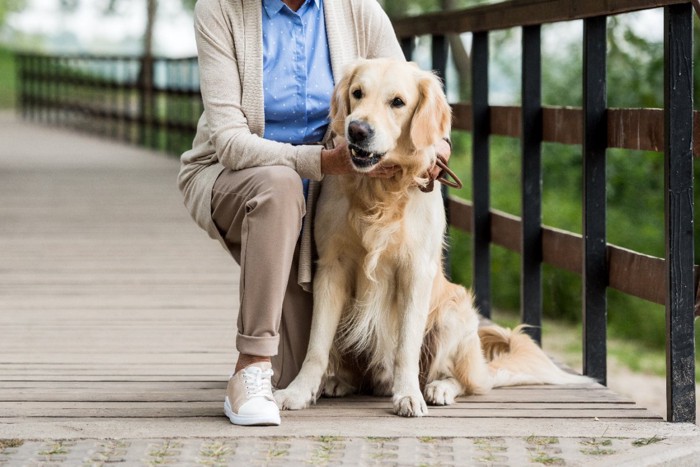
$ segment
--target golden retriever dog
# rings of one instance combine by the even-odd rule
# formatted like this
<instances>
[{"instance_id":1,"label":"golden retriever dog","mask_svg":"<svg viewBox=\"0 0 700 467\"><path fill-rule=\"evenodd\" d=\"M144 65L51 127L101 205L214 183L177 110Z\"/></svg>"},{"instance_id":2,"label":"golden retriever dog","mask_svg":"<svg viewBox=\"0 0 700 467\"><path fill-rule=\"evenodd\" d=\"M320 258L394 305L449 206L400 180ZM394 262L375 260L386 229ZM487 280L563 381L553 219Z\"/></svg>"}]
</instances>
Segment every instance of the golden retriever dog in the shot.
<instances>
[{"instance_id":1,"label":"golden retriever dog","mask_svg":"<svg viewBox=\"0 0 700 467\"><path fill-rule=\"evenodd\" d=\"M426 174L436 161L434 145L450 131L451 113L438 78L410 63L386 59L360 61L349 69L336 87L331 106L332 130L348 142L356 175L329 176L324 179L315 218L315 239L319 256L314 282L314 309L308 354L296 379L285 389L274 392L280 409L302 409L322 394L339 397L370 386L377 395L392 395L395 414L409 417L426 415L427 405L451 405L460 394L484 394L493 387L523 384L590 382L588 378L560 371L527 335L495 326L479 329L479 316L469 291L446 280L442 270L442 246L446 223L440 190L426 193L418 189L429 182ZM361 176L380 164L397 165L401 170L390 179Z\"/></svg>"}]
</instances>

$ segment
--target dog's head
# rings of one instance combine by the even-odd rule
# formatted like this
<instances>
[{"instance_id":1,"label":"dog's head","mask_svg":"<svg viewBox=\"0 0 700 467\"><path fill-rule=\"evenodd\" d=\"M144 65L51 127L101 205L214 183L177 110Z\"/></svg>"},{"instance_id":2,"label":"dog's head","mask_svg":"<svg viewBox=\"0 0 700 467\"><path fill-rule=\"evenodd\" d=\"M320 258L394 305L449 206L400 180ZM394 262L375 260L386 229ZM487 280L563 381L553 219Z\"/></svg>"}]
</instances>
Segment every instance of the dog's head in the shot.
<instances>
[{"instance_id":1,"label":"dog's head","mask_svg":"<svg viewBox=\"0 0 700 467\"><path fill-rule=\"evenodd\" d=\"M451 112L438 78L432 73L420 70L415 64L391 59L360 60L349 68L336 86L331 103L331 123L333 131L347 140L351 153L353 166L359 172L368 172L381 162L387 165L398 165L415 173L425 170L434 163L434 151L425 151L450 132Z\"/></svg>"}]
</instances>

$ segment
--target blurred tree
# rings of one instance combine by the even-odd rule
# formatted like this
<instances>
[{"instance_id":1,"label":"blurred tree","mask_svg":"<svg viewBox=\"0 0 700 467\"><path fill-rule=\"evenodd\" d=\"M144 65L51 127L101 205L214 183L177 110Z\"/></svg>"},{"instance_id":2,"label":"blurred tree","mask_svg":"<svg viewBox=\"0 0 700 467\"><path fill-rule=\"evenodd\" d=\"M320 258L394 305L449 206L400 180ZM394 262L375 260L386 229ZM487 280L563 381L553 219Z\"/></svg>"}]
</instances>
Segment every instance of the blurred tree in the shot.
<instances>
[{"instance_id":1,"label":"blurred tree","mask_svg":"<svg viewBox=\"0 0 700 467\"><path fill-rule=\"evenodd\" d=\"M7 15L10 13L19 11L26 6L26 0L2 0L0 3L0 26L4 25Z\"/></svg>"},{"instance_id":2,"label":"blurred tree","mask_svg":"<svg viewBox=\"0 0 700 467\"><path fill-rule=\"evenodd\" d=\"M390 17L395 18L408 15L415 15L431 11L446 11L462 9L490 3L494 3L494 0L378 0L384 9ZM449 34L447 37L452 55L454 65L458 75L459 81L459 101L469 100L471 94L470 90L471 58L459 34Z\"/></svg>"}]
</instances>

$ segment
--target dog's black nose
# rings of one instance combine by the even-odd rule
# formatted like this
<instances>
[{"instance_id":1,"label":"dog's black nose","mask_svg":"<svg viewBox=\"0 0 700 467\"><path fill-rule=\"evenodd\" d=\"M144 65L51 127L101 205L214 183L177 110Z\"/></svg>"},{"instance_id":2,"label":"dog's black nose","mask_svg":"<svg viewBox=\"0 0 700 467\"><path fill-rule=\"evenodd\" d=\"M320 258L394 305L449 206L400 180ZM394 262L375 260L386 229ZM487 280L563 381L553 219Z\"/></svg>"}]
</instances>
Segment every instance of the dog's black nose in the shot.
<instances>
[{"instance_id":1,"label":"dog's black nose","mask_svg":"<svg viewBox=\"0 0 700 467\"><path fill-rule=\"evenodd\" d=\"M373 134L373 130L367 122L361 121L355 121L350 122L348 126L348 141L355 143L360 143L365 141L370 138Z\"/></svg>"}]
</instances>

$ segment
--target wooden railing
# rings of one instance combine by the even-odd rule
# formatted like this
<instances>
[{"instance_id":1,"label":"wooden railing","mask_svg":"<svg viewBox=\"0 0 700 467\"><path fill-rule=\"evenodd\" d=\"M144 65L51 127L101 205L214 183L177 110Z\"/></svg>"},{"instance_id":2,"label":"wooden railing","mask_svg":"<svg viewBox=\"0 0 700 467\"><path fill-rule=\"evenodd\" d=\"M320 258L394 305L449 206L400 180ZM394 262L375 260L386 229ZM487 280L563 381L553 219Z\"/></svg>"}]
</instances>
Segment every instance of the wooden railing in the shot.
<instances>
[{"instance_id":1,"label":"wooden railing","mask_svg":"<svg viewBox=\"0 0 700 467\"><path fill-rule=\"evenodd\" d=\"M695 418L694 314L697 300L698 276L693 259L693 154L700 155L700 128L692 113L692 11L690 1L672 0L516 0L459 11L441 12L393 20L407 57L411 57L417 35L432 35L432 67L444 77L448 58L447 34L472 33L472 102L453 104L455 129L470 131L473 139L472 202L445 197L450 224L473 234L473 286L481 313L490 316L490 244L498 245L521 254L521 321L533 325L532 336L539 340L542 317L542 263L580 274L583 279L583 372L606 384L607 287L666 306L667 388L668 420L676 422L692 422ZM155 85L147 86L140 77L141 59L132 57L51 57L19 54L19 106L25 118L83 129L178 154L190 146L202 108L195 59L154 59ZM666 258L653 257L606 243L606 147L663 151L665 164ZM657 7L665 7L665 109L607 109L606 88L606 16ZM584 20L583 108L545 107L541 106L541 62L540 29L542 24L577 19ZM583 236L541 225L541 143L583 144ZM522 107L498 107L489 105L489 31L519 26L523 28ZM522 156L522 218L489 208L489 139L492 134L521 138Z\"/></svg>"},{"instance_id":2,"label":"wooden railing","mask_svg":"<svg viewBox=\"0 0 700 467\"><path fill-rule=\"evenodd\" d=\"M144 83L142 68L145 62L141 57L121 56L51 56L32 54L17 54L16 59L18 74L18 106L24 118L57 125L70 127L177 154L191 146L198 119L203 110L199 88L197 57L180 59L155 58L152 62L154 83Z\"/></svg>"},{"instance_id":3,"label":"wooden railing","mask_svg":"<svg viewBox=\"0 0 700 467\"><path fill-rule=\"evenodd\" d=\"M700 155L699 126L692 109L692 7L690 1L670 0L515 0L465 10L433 13L392 21L407 58L411 58L417 36L431 35L433 68L445 78L448 53L447 34L472 33L471 65L472 103L454 103L455 128L472 132L473 151L472 184L473 202L450 198L447 204L450 224L473 234L473 283L477 304L484 315L490 316L490 247L493 243L521 254L521 321L534 326L530 332L539 341L542 318L542 262L582 275L583 283L583 372L606 384L607 287L666 306L667 390L667 419L674 422L695 422L694 318L698 294L698 268L694 266L693 191L693 154ZM664 152L666 258L651 257L606 243L606 149L616 147ZM608 15L664 7L665 67L665 109L608 109L606 91L606 24ZM541 146L543 142L583 145L583 235L546 227L541 223ZM583 19L583 108L543 107L541 103L541 24ZM522 27L522 107L489 106L489 32L512 27ZM522 218L491 209L489 197L489 135L502 135L521 138L521 182Z\"/></svg>"}]
</instances>

